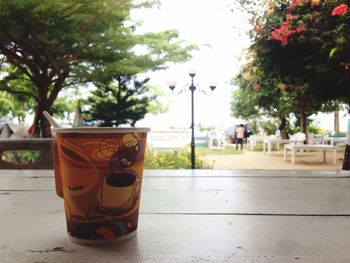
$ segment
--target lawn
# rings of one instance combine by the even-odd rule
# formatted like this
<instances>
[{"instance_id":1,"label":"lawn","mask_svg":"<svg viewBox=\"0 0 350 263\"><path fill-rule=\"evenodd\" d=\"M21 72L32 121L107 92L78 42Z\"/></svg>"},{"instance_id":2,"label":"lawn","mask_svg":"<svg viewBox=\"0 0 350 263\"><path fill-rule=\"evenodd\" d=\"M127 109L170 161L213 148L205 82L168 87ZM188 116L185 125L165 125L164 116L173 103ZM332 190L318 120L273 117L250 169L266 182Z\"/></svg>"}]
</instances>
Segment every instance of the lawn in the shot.
<instances>
[{"instance_id":1,"label":"lawn","mask_svg":"<svg viewBox=\"0 0 350 263\"><path fill-rule=\"evenodd\" d=\"M236 150L235 146L229 145L230 146L226 146L225 149L221 150L222 149L209 149L209 148L204 146L198 147L195 148L197 154L201 156L210 155L232 155L241 154L244 152L240 150Z\"/></svg>"}]
</instances>

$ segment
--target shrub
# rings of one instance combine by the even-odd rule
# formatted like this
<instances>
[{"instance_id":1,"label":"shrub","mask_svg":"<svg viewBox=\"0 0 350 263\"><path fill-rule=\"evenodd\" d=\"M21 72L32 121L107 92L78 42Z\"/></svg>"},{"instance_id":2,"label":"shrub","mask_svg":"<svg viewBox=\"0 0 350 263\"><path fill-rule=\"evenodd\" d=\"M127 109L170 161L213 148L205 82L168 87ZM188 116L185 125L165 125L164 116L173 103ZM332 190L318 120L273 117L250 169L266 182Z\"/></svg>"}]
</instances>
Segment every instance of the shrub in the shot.
<instances>
[{"instance_id":1,"label":"shrub","mask_svg":"<svg viewBox=\"0 0 350 263\"><path fill-rule=\"evenodd\" d=\"M311 125L309 125L308 128L308 133L320 134L324 134L325 132L323 129L317 126Z\"/></svg>"},{"instance_id":2,"label":"shrub","mask_svg":"<svg viewBox=\"0 0 350 263\"><path fill-rule=\"evenodd\" d=\"M277 125L274 121L270 120L265 120L267 121L262 121L261 120L260 125L264 131L267 135L271 135L276 134L277 129L278 129Z\"/></svg>"},{"instance_id":3,"label":"shrub","mask_svg":"<svg viewBox=\"0 0 350 263\"><path fill-rule=\"evenodd\" d=\"M178 150L170 152L156 152L147 147L145 155L145 163L144 165L145 169L191 169L191 158L189 149ZM195 164L197 169L211 169L212 167L206 162L197 158Z\"/></svg>"},{"instance_id":4,"label":"shrub","mask_svg":"<svg viewBox=\"0 0 350 263\"><path fill-rule=\"evenodd\" d=\"M37 151L28 151L22 150L20 151L7 151L3 152L3 156L2 157L0 157L9 162L11 162L19 164L26 164L33 163L39 161L41 157L41 153Z\"/></svg>"}]
</instances>

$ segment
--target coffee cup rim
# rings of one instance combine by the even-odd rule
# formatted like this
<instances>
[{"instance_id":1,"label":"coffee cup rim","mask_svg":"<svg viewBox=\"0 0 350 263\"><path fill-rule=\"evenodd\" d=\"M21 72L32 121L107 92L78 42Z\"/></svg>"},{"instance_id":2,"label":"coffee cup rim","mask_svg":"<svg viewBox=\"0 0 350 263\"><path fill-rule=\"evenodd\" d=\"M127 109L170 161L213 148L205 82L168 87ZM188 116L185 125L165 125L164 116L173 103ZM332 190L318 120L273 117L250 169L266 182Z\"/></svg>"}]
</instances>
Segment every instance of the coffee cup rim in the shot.
<instances>
[{"instance_id":1,"label":"coffee cup rim","mask_svg":"<svg viewBox=\"0 0 350 263\"><path fill-rule=\"evenodd\" d=\"M78 128L53 128L53 131L60 133L125 133L144 132L150 132L151 129L146 127L80 127Z\"/></svg>"}]
</instances>

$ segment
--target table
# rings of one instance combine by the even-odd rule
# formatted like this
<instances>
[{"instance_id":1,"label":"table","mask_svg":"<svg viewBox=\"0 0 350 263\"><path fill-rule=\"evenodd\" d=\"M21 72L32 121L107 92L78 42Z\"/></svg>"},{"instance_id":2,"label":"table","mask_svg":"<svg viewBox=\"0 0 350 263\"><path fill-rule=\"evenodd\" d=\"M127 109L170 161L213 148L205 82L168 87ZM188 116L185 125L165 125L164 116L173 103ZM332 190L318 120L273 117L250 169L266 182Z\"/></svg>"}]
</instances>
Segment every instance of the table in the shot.
<instances>
[{"instance_id":1,"label":"table","mask_svg":"<svg viewBox=\"0 0 350 263\"><path fill-rule=\"evenodd\" d=\"M74 244L67 240L63 202L54 192L53 172L49 170L0 170L0 263L29 263L118 262L171 262L257 262L261 263L282 262L314 263L319 262L350 262L350 173L346 171L320 171L214 170L146 170L143 183L141 206L140 223L137 236L129 241L106 247L91 247Z\"/></svg>"},{"instance_id":2,"label":"table","mask_svg":"<svg viewBox=\"0 0 350 263\"><path fill-rule=\"evenodd\" d=\"M263 149L264 155L266 152L266 144L267 146L267 154L270 155L271 153L272 145L275 144L276 144L278 150L280 144L287 144L294 143L301 144L305 141L304 140L298 139L287 139L271 138L267 138L263 140Z\"/></svg>"},{"instance_id":3,"label":"table","mask_svg":"<svg viewBox=\"0 0 350 263\"><path fill-rule=\"evenodd\" d=\"M291 150L291 163L294 164L295 164L296 155L297 151L304 150L323 151L323 161L326 162L326 151L330 151L333 152L333 163L335 166L336 162L336 154L337 148L336 146L328 145L315 144L299 145L287 144L289 145L285 145L284 152L284 160L286 163L287 159L287 150Z\"/></svg>"}]
</instances>

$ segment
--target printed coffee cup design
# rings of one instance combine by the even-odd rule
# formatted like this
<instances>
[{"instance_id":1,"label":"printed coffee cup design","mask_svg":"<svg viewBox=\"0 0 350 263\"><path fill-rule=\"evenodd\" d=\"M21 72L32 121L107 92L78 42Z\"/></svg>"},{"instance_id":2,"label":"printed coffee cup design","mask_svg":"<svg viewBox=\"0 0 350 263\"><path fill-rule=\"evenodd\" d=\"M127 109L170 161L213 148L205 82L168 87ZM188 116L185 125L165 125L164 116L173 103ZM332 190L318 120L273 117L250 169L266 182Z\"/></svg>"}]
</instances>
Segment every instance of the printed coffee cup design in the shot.
<instances>
[{"instance_id":1,"label":"printed coffee cup design","mask_svg":"<svg viewBox=\"0 0 350 263\"><path fill-rule=\"evenodd\" d=\"M85 244L94 244L100 240L123 240L132 236L137 228L140 201L144 154L146 143L147 128L84 128L79 129L58 129L56 136L54 146L55 172L56 193L63 198L66 212L67 230L72 241Z\"/></svg>"},{"instance_id":2,"label":"printed coffee cup design","mask_svg":"<svg viewBox=\"0 0 350 263\"><path fill-rule=\"evenodd\" d=\"M101 193L101 209L104 210L126 211L131 209L134 203L135 192L135 188L136 177L135 173L128 171L122 171L113 173L103 178L102 188Z\"/></svg>"}]
</instances>

